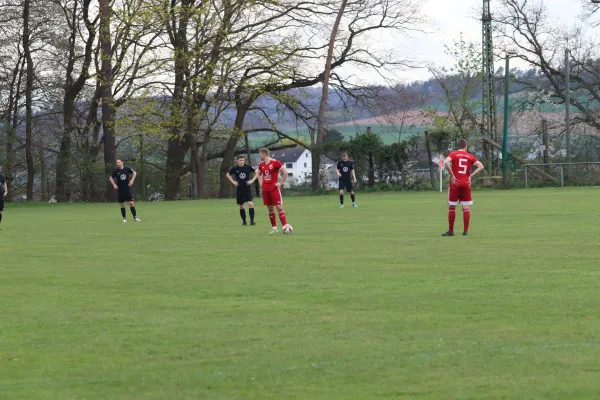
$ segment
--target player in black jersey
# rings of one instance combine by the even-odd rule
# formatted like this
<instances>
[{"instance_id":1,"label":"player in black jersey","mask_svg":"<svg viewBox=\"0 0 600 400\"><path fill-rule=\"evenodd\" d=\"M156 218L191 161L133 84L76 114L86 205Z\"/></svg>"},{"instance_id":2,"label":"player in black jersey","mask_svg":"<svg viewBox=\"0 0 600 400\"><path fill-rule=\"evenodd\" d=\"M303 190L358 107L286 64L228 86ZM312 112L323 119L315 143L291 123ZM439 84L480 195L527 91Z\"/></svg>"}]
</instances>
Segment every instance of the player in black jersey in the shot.
<instances>
[{"instance_id":1,"label":"player in black jersey","mask_svg":"<svg viewBox=\"0 0 600 400\"><path fill-rule=\"evenodd\" d=\"M344 190L348 191L351 195L352 203L353 207L359 207L356 203L355 194L353 184L357 183L356 175L355 172L354 161L350 160L347 153L345 151L342 155L342 160L338 161L337 166L337 172L339 179L340 201L340 208L344 208Z\"/></svg>"},{"instance_id":2,"label":"player in black jersey","mask_svg":"<svg viewBox=\"0 0 600 400\"><path fill-rule=\"evenodd\" d=\"M252 190L252 185L258 177L255 168L249 165L245 165L245 158L242 154L237 157L237 165L233 166L226 175L228 180L236 187L236 200L240 210L240 215L244 226L247 225L246 212L244 204L248 202L250 219L250 225L256 225L254 221L255 214Z\"/></svg>"},{"instance_id":3,"label":"player in black jersey","mask_svg":"<svg viewBox=\"0 0 600 400\"><path fill-rule=\"evenodd\" d=\"M127 222L126 216L125 203L128 202L130 206L130 210L135 222L142 222L137 216L131 188L135 180L137 173L130 168L124 165L122 160L118 159L117 162L117 168L109 179L115 190L118 190L118 201L121 206L121 212L123 219L123 223ZM131 174L131 179L129 178Z\"/></svg>"}]
</instances>

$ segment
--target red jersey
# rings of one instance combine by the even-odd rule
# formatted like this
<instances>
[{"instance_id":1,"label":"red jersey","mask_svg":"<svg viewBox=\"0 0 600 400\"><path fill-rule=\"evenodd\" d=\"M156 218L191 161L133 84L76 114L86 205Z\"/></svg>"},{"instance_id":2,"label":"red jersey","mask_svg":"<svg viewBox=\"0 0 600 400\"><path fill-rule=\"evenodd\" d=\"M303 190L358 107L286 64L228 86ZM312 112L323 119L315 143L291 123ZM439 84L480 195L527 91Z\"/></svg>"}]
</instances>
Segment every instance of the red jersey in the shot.
<instances>
[{"instance_id":1,"label":"red jersey","mask_svg":"<svg viewBox=\"0 0 600 400\"><path fill-rule=\"evenodd\" d=\"M284 166L279 160L271 159L268 163L262 162L259 164L259 168L262 178L262 188L263 192L267 191L268 192L273 191L279 189L275 186L278 182L279 178L279 170Z\"/></svg>"},{"instance_id":2,"label":"red jersey","mask_svg":"<svg viewBox=\"0 0 600 400\"><path fill-rule=\"evenodd\" d=\"M451 153L447 156L451 159L451 165L453 173L456 178L458 182L458 186L464 187L469 185L469 183L472 166L478 161L476 157L469 153L468 152L459 150Z\"/></svg>"}]
</instances>

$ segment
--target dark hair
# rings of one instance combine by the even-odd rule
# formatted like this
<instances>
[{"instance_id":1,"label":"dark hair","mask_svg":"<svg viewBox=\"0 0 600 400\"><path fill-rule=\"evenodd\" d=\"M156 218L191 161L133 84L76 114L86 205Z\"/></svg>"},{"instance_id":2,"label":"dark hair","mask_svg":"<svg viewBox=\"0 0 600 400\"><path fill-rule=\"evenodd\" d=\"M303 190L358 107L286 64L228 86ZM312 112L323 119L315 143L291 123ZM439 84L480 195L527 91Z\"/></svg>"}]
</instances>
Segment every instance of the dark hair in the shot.
<instances>
[{"instance_id":1,"label":"dark hair","mask_svg":"<svg viewBox=\"0 0 600 400\"><path fill-rule=\"evenodd\" d=\"M459 139L457 143L458 147L458 149L462 149L467 148L467 141L464 139Z\"/></svg>"},{"instance_id":2,"label":"dark hair","mask_svg":"<svg viewBox=\"0 0 600 400\"><path fill-rule=\"evenodd\" d=\"M245 156L243 155L238 155L237 158L237 160L244 159L245 159Z\"/></svg>"}]
</instances>

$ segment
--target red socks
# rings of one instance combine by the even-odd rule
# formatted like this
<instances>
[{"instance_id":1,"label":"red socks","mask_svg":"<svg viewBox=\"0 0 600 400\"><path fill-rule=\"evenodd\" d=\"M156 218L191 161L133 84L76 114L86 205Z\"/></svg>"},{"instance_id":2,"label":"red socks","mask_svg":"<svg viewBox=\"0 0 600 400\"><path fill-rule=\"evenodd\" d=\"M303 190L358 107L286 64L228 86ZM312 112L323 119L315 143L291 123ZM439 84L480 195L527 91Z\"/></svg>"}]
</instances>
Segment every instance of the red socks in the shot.
<instances>
[{"instance_id":1,"label":"red socks","mask_svg":"<svg viewBox=\"0 0 600 400\"><path fill-rule=\"evenodd\" d=\"M283 226L287 225L287 221L286 216L284 211L280 211L279 214L279 218Z\"/></svg>"},{"instance_id":2,"label":"red socks","mask_svg":"<svg viewBox=\"0 0 600 400\"><path fill-rule=\"evenodd\" d=\"M276 218L275 213L274 211L269 211L269 217L272 227L276 227L277 226L276 222Z\"/></svg>"},{"instance_id":3,"label":"red socks","mask_svg":"<svg viewBox=\"0 0 600 400\"><path fill-rule=\"evenodd\" d=\"M470 220L470 214L471 216L470 210L464 210L463 208L463 214L464 228L464 232L468 232L469 228Z\"/></svg>"},{"instance_id":4,"label":"red socks","mask_svg":"<svg viewBox=\"0 0 600 400\"><path fill-rule=\"evenodd\" d=\"M454 232L454 226L456 215L456 208L454 207L450 207L448 212L449 232Z\"/></svg>"}]
</instances>

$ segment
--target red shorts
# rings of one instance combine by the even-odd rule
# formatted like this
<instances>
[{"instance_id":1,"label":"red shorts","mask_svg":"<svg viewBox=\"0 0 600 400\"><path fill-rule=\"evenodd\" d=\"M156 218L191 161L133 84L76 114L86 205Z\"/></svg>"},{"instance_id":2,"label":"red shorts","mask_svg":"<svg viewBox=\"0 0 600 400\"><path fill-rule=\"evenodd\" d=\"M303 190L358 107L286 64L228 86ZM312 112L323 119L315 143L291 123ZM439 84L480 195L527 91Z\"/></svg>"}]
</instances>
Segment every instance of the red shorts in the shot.
<instances>
[{"instance_id":1,"label":"red shorts","mask_svg":"<svg viewBox=\"0 0 600 400\"><path fill-rule=\"evenodd\" d=\"M262 194L264 205L269 206L273 206L282 205L282 198L281 191L278 189L274 189L276 190L266 191L263 190Z\"/></svg>"},{"instance_id":2,"label":"red shorts","mask_svg":"<svg viewBox=\"0 0 600 400\"><path fill-rule=\"evenodd\" d=\"M470 186L466 185L455 185L451 184L449 188L448 203L452 206L456 206L460 202L461 206L462 205L468 206L473 204L472 195Z\"/></svg>"}]
</instances>

